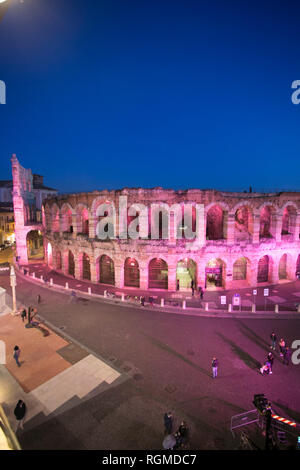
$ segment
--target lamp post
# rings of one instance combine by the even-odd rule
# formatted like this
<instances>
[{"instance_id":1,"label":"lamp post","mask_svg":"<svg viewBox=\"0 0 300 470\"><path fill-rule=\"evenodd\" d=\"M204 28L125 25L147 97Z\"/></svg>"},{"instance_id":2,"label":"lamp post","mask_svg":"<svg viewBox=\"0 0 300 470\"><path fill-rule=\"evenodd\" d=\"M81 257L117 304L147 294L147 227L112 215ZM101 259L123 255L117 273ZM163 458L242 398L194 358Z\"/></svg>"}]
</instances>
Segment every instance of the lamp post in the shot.
<instances>
[{"instance_id":1,"label":"lamp post","mask_svg":"<svg viewBox=\"0 0 300 470\"><path fill-rule=\"evenodd\" d=\"M13 304L13 309L12 314L13 316L16 312L16 289L15 289L17 284L15 270L13 265L11 265L10 276L10 284L12 288Z\"/></svg>"}]
</instances>

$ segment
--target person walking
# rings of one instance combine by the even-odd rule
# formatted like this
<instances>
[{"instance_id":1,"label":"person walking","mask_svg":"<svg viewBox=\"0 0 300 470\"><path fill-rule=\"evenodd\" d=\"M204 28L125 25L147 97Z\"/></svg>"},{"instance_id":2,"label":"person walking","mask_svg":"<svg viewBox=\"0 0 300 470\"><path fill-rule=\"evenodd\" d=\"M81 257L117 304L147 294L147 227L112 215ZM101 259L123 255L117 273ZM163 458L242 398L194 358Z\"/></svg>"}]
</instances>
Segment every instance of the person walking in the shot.
<instances>
[{"instance_id":1,"label":"person walking","mask_svg":"<svg viewBox=\"0 0 300 470\"><path fill-rule=\"evenodd\" d=\"M285 342L281 337L280 343L279 341L280 355L281 357L284 356L285 348Z\"/></svg>"},{"instance_id":2,"label":"person walking","mask_svg":"<svg viewBox=\"0 0 300 470\"><path fill-rule=\"evenodd\" d=\"M274 357L272 353L270 352L267 357L267 360L269 364L269 373L272 374L273 367Z\"/></svg>"},{"instance_id":3,"label":"person walking","mask_svg":"<svg viewBox=\"0 0 300 470\"><path fill-rule=\"evenodd\" d=\"M170 411L167 413L165 413L164 418L165 432L166 434L170 434L172 433L173 425L173 416L171 412Z\"/></svg>"},{"instance_id":4,"label":"person walking","mask_svg":"<svg viewBox=\"0 0 300 470\"><path fill-rule=\"evenodd\" d=\"M215 356L212 361L212 370L213 378L216 378L217 377L219 361L218 360Z\"/></svg>"},{"instance_id":5,"label":"person walking","mask_svg":"<svg viewBox=\"0 0 300 470\"><path fill-rule=\"evenodd\" d=\"M27 312L25 307L24 307L21 313L22 322L24 323L25 320L27 316Z\"/></svg>"},{"instance_id":6,"label":"person walking","mask_svg":"<svg viewBox=\"0 0 300 470\"><path fill-rule=\"evenodd\" d=\"M272 344L271 345L270 347L275 351L276 349L276 340L277 340L276 336L274 332L272 332L271 336L270 334Z\"/></svg>"},{"instance_id":7,"label":"person walking","mask_svg":"<svg viewBox=\"0 0 300 470\"><path fill-rule=\"evenodd\" d=\"M13 358L14 358L18 367L22 366L21 365L19 361L20 354L21 352L20 348L16 345L14 348Z\"/></svg>"},{"instance_id":8,"label":"person walking","mask_svg":"<svg viewBox=\"0 0 300 470\"><path fill-rule=\"evenodd\" d=\"M194 286L194 281L193 278L191 282L192 296L194 296L195 284Z\"/></svg>"},{"instance_id":9,"label":"person walking","mask_svg":"<svg viewBox=\"0 0 300 470\"><path fill-rule=\"evenodd\" d=\"M284 355L283 364L288 365L289 365L289 363L291 356L291 351L289 347L286 347L284 351Z\"/></svg>"},{"instance_id":10,"label":"person walking","mask_svg":"<svg viewBox=\"0 0 300 470\"><path fill-rule=\"evenodd\" d=\"M26 412L26 404L21 400L19 400L15 408L14 412L18 425L17 423L17 427L16 432L18 429L20 425L21 430L22 428L23 430L23 425Z\"/></svg>"},{"instance_id":11,"label":"person walking","mask_svg":"<svg viewBox=\"0 0 300 470\"><path fill-rule=\"evenodd\" d=\"M203 289L200 285L199 290L199 292L201 300L203 300L203 296L204 292L203 293Z\"/></svg>"},{"instance_id":12,"label":"person walking","mask_svg":"<svg viewBox=\"0 0 300 470\"><path fill-rule=\"evenodd\" d=\"M179 285L180 287L179 283L179 279L177 279L176 282L176 290L179 291Z\"/></svg>"}]
</instances>

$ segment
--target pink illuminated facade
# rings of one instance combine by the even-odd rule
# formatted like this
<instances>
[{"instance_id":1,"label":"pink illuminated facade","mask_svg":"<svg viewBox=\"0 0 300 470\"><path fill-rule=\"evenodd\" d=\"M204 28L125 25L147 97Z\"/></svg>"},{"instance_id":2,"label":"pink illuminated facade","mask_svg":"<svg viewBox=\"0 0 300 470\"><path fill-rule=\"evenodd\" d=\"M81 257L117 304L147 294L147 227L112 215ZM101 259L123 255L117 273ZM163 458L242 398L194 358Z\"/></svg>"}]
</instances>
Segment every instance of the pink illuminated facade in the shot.
<instances>
[{"instance_id":1,"label":"pink illuminated facade","mask_svg":"<svg viewBox=\"0 0 300 470\"><path fill-rule=\"evenodd\" d=\"M235 193L210 190L198 190L176 191L159 188L149 189L125 189L118 191L98 191L53 197L47 199L43 207L43 225L45 258L50 267L69 276L110 286L146 289L181 290L190 289L191 282L209 288L233 288L271 284L295 279L300 267L300 193L285 192L268 194L256 193ZM151 220L151 206L155 204L174 204L195 206L191 214L196 213L198 205L204 209L198 211L199 223L195 240L184 239L184 224L176 219L175 225L171 212L168 222L168 238L163 238L161 227L157 227L158 239L149 239ZM127 197L128 207L141 202L149 208L149 215L146 221L149 231L137 239L120 237L118 233L124 233L124 217L118 212L120 196ZM97 234L97 228L104 214L100 215L99 206L104 203L113 204L116 209L116 238L101 241ZM181 230L183 238L176 239L175 230ZM127 223L135 219L127 213Z\"/></svg>"}]
</instances>

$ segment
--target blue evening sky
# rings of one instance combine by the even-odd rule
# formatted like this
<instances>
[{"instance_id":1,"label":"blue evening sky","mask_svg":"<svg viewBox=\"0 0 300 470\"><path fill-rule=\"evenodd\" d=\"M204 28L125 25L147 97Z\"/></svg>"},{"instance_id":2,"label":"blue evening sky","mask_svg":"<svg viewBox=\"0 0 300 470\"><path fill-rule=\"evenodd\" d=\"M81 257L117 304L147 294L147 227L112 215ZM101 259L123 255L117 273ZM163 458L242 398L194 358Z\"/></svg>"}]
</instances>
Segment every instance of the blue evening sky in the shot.
<instances>
[{"instance_id":1,"label":"blue evening sky","mask_svg":"<svg viewBox=\"0 0 300 470\"><path fill-rule=\"evenodd\" d=\"M11 0L11 4L0 24L0 80L5 81L7 89L7 105L0 105L0 179L11 179L10 156L15 152L23 166L45 176L45 184L67 193L98 189L118 189L123 187L210 188L229 190L246 190L251 185L254 190L300 190L299 168L300 148L300 106L291 102L292 82L300 78L300 3L296 1L131 0Z\"/></svg>"}]
</instances>

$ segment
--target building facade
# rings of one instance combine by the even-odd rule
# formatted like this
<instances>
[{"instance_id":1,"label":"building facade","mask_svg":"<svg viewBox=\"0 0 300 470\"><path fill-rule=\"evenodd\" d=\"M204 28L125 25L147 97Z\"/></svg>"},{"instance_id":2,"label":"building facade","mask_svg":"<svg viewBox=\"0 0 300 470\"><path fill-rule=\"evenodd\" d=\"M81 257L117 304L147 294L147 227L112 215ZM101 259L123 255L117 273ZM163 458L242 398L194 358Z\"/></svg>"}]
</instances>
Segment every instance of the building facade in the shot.
<instances>
[{"instance_id":1,"label":"building facade","mask_svg":"<svg viewBox=\"0 0 300 470\"><path fill-rule=\"evenodd\" d=\"M26 169L21 166L16 156L17 155L13 155L11 160L12 164L12 171L13 179L11 183L14 213L16 252L19 262L23 264L27 264L30 257L37 259L41 256L43 257L43 242L42 209L42 203L45 198L50 195L52 196L57 194L57 190L44 186L43 181L43 177L39 175L33 175L30 169Z\"/></svg>"},{"instance_id":2,"label":"building facade","mask_svg":"<svg viewBox=\"0 0 300 470\"><path fill-rule=\"evenodd\" d=\"M300 193L285 192L268 194L258 193L234 193L211 190L198 190L176 191L159 188L149 189L125 189L118 191L99 191L66 195L48 198L43 207L43 221L45 260L51 268L68 276L123 288L182 290L191 288L191 283L208 288L233 288L277 283L282 280L294 280L300 269ZM185 233L185 221L181 212L167 212L166 208L174 205L184 208L188 204L193 226L197 220L194 239L188 238ZM113 213L114 231L110 232L105 219L108 238L102 239L99 235L103 218L112 212L103 210L103 204L116 208ZM132 222L141 230L140 236L135 239L123 235ZM126 198L127 203L126 212L119 204ZM142 203L148 209L146 214L138 207ZM153 227L157 230L155 239L151 239ZM166 224L167 237L162 233ZM137 212L132 211L129 207L135 207ZM164 210L167 214L163 224Z\"/></svg>"}]
</instances>

